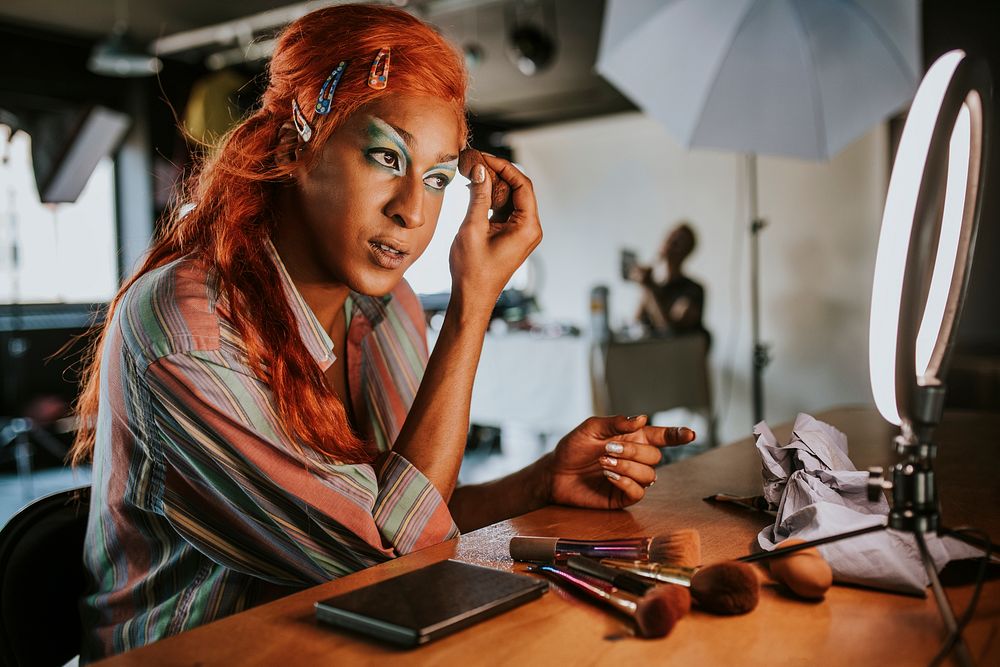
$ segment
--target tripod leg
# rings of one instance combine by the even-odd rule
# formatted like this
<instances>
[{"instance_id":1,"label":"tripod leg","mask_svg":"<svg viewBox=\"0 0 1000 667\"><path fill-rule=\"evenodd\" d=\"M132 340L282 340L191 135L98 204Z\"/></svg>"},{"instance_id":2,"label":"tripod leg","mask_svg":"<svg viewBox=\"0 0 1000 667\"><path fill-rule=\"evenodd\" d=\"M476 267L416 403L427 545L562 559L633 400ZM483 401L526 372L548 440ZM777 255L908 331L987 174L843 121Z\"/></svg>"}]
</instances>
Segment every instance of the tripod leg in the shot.
<instances>
[{"instance_id":1,"label":"tripod leg","mask_svg":"<svg viewBox=\"0 0 1000 667\"><path fill-rule=\"evenodd\" d=\"M922 561L931 583L935 599L946 628L950 637L957 633L957 623L951 607L938 578L935 565L928 549L922 532L916 529L913 533L921 554ZM958 663L963 666L973 667L974 663L963 638L959 635L955 640L954 650Z\"/></svg>"},{"instance_id":2,"label":"tripod leg","mask_svg":"<svg viewBox=\"0 0 1000 667\"><path fill-rule=\"evenodd\" d=\"M968 535L960 531L944 527L939 527L938 532L939 536L948 536L963 542L971 546L976 547L985 551L989 546L990 557L993 562L1000 562L1000 545L984 539L978 538L972 535Z\"/></svg>"}]
</instances>

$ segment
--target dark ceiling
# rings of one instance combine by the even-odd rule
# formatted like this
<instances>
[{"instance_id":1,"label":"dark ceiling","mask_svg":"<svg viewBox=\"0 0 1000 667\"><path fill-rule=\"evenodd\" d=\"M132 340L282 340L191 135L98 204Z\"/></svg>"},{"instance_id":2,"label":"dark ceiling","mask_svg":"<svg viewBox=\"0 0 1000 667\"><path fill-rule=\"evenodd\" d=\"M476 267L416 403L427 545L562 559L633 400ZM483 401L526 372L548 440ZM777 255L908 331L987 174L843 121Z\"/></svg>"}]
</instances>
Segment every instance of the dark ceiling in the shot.
<instances>
[{"instance_id":1,"label":"dark ceiling","mask_svg":"<svg viewBox=\"0 0 1000 667\"><path fill-rule=\"evenodd\" d=\"M127 22L129 35L146 44L159 37L223 22L290 4L279 0L129 0L125 3L121 0L4 0L0 5L0 21L87 37L98 38L110 32L119 15Z\"/></svg>"},{"instance_id":2,"label":"dark ceiling","mask_svg":"<svg viewBox=\"0 0 1000 667\"><path fill-rule=\"evenodd\" d=\"M470 69L470 108L480 120L502 127L523 127L633 109L633 105L593 71L605 0L396 0L435 25L459 46L476 45L480 63ZM130 38L147 46L157 39L281 8L304 9L332 2L290 3L279 0L242 0L238 2L201 0L5 0L0 5L0 31L63 36L79 50L107 36L118 19L126 21ZM517 20L532 23L554 35L557 56L550 67L530 77L521 73L508 56L510 31ZM177 53L165 58L165 67L181 67L206 56L209 48ZM9 77L0 77L0 88L10 85ZM237 45L214 45L215 51Z\"/></svg>"}]
</instances>

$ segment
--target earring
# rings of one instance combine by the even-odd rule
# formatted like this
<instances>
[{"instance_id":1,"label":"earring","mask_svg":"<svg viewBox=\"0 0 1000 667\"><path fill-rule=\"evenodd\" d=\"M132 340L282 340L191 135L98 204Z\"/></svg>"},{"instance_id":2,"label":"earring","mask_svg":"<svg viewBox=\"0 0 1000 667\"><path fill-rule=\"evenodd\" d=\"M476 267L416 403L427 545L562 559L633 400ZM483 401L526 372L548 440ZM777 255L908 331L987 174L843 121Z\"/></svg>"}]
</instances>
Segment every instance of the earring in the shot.
<instances>
[{"instance_id":1,"label":"earring","mask_svg":"<svg viewBox=\"0 0 1000 667\"><path fill-rule=\"evenodd\" d=\"M312 129L301 110L296 99L292 99L292 119L296 129L303 142L308 143L312 136Z\"/></svg>"},{"instance_id":2,"label":"earring","mask_svg":"<svg viewBox=\"0 0 1000 667\"><path fill-rule=\"evenodd\" d=\"M388 79L391 51L391 47L383 47L379 51L373 62L368 80L368 86L376 90L382 90L386 88Z\"/></svg>"},{"instance_id":3,"label":"earring","mask_svg":"<svg viewBox=\"0 0 1000 667\"><path fill-rule=\"evenodd\" d=\"M315 108L316 115L325 115L330 112L331 106L335 91L346 68L346 61L341 61L328 77L321 88Z\"/></svg>"}]
</instances>

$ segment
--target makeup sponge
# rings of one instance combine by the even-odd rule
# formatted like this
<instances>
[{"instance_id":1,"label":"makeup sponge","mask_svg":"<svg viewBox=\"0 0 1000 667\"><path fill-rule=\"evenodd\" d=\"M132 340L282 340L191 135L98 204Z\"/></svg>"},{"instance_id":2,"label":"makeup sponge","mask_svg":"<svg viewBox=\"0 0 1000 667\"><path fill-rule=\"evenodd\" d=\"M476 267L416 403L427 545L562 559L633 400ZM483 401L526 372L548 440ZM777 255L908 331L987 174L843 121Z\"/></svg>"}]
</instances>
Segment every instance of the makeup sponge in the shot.
<instances>
[{"instance_id":1,"label":"makeup sponge","mask_svg":"<svg viewBox=\"0 0 1000 667\"><path fill-rule=\"evenodd\" d=\"M822 599L832 583L832 569L815 547L797 551L783 557L777 557L769 560L769 569L774 579L783 584L795 594L805 599ZM802 543L804 540L792 538L777 545L776 550Z\"/></svg>"},{"instance_id":2,"label":"makeup sponge","mask_svg":"<svg viewBox=\"0 0 1000 667\"><path fill-rule=\"evenodd\" d=\"M471 179L472 170L477 164L482 164L486 170L492 186L491 199L491 208L495 215L510 203L510 185L505 181L498 177L497 173L487 165L483 156L478 150L469 148L461 151L459 158L459 171L466 177Z\"/></svg>"}]
</instances>

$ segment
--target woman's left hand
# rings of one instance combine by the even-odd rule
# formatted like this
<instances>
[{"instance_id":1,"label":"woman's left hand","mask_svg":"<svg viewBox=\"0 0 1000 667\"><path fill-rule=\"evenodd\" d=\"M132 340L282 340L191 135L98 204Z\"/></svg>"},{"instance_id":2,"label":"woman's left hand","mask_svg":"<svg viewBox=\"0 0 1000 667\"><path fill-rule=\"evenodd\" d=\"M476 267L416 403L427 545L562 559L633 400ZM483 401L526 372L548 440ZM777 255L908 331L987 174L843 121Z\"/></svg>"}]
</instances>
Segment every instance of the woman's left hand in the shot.
<instances>
[{"instance_id":1,"label":"woman's left hand","mask_svg":"<svg viewBox=\"0 0 1000 667\"><path fill-rule=\"evenodd\" d=\"M640 416L630 419L623 416L591 417L564 437L550 456L549 465L549 499L552 503L599 509L620 509L638 502L656 479L655 465L661 460L660 447L690 444L695 438L695 432L685 427L659 427L647 426L647 416Z\"/></svg>"}]
</instances>

